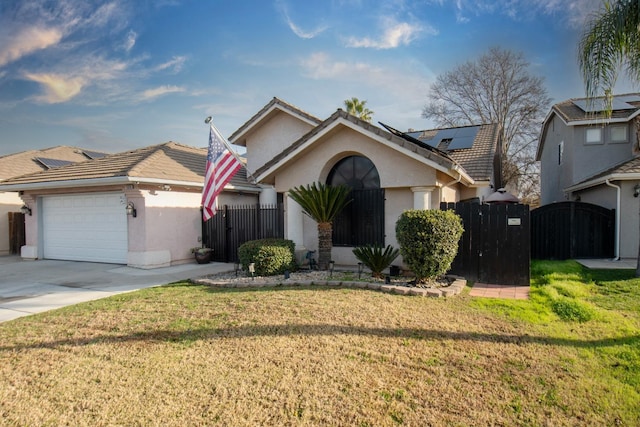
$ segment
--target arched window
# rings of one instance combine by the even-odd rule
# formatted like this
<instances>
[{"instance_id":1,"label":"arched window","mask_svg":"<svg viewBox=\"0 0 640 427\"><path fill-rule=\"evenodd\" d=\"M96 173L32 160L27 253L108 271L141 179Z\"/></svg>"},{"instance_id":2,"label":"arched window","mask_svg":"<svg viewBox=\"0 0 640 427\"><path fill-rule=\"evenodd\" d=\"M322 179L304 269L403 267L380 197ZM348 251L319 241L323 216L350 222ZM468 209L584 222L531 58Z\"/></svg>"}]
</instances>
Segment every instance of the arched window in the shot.
<instances>
[{"instance_id":1,"label":"arched window","mask_svg":"<svg viewBox=\"0 0 640 427\"><path fill-rule=\"evenodd\" d=\"M345 185L352 189L349 196L353 201L335 219L333 225L333 245L338 246L360 246L368 244L384 246L384 190L380 188L380 178L376 167L368 158L361 156L349 156L339 161L331 170L327 179L327 185Z\"/></svg>"}]
</instances>

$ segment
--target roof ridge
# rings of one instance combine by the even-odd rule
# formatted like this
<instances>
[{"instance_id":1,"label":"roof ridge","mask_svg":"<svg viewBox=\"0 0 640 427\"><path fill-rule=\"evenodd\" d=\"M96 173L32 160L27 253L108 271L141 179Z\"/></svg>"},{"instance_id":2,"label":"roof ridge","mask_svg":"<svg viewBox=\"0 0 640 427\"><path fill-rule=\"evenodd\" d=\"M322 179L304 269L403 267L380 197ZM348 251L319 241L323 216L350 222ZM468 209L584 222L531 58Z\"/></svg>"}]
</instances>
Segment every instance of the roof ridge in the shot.
<instances>
[{"instance_id":1,"label":"roof ridge","mask_svg":"<svg viewBox=\"0 0 640 427\"><path fill-rule=\"evenodd\" d=\"M239 135L261 116L275 106L278 105L293 113L304 117L308 120L314 122L316 126L324 121L294 105L284 101L274 96L269 102L231 134L228 139L231 141L238 135Z\"/></svg>"},{"instance_id":2,"label":"roof ridge","mask_svg":"<svg viewBox=\"0 0 640 427\"><path fill-rule=\"evenodd\" d=\"M473 124L456 126L448 127L441 127L426 129L415 129L410 131L402 132L405 133L412 133L423 132L436 131L453 129L457 129L469 127L482 126L496 126L499 124L495 122L487 122L489 123Z\"/></svg>"},{"instance_id":3,"label":"roof ridge","mask_svg":"<svg viewBox=\"0 0 640 427\"><path fill-rule=\"evenodd\" d=\"M590 99L590 98L585 96L586 97L578 97L566 99L557 103L553 104L556 105L563 104L569 102L577 101L582 100L586 100ZM640 96L640 92L627 92L629 93L616 94L611 97L615 98L636 95L636 96ZM596 100L597 99L603 99L606 97L604 96L598 96L591 98L592 99Z\"/></svg>"}]
</instances>

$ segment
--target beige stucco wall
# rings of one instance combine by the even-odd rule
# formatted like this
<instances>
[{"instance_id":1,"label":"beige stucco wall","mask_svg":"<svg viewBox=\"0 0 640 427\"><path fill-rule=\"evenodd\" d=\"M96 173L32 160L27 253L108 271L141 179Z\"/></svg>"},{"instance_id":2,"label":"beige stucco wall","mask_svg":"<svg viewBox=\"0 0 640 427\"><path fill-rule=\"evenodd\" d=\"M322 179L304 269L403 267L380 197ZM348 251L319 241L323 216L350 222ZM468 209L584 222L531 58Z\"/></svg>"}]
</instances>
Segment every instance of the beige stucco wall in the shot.
<instances>
[{"instance_id":1,"label":"beige stucco wall","mask_svg":"<svg viewBox=\"0 0 640 427\"><path fill-rule=\"evenodd\" d=\"M380 176L381 187L385 189L385 243L399 248L395 236L395 224L402 212L414 208L414 195L412 188L434 188L431 192L431 208L438 208L441 195L439 187L452 181L451 177L434 169L423 162L413 159L382 143L347 127L340 127L318 141L279 170L275 179L276 191L285 193L292 187L309 184L316 181L325 182L332 167L342 158L353 155L360 155L369 158L376 167ZM305 215L303 215L303 242L306 250L317 250L317 224ZM339 265L357 265L357 259L353 255L351 247L333 247L332 256ZM458 200L459 184L443 190L453 201ZM394 264L402 265L401 257Z\"/></svg>"},{"instance_id":2,"label":"beige stucco wall","mask_svg":"<svg viewBox=\"0 0 640 427\"><path fill-rule=\"evenodd\" d=\"M277 111L258 128L246 136L247 160L247 169L251 172L255 171L264 164L312 129L312 125L304 122L299 119L281 111Z\"/></svg>"},{"instance_id":3,"label":"beige stucco wall","mask_svg":"<svg viewBox=\"0 0 640 427\"><path fill-rule=\"evenodd\" d=\"M201 246L201 193L199 189L174 188L170 191L159 190L158 186L130 185L124 185L87 188L50 190L34 192L25 192L19 204L26 203L32 208L33 216L25 216L26 234L26 245L23 249L23 258L38 258L41 250L39 240L39 202L41 197L50 195L73 194L92 192L121 192L126 196L127 202L133 202L137 212L137 217L128 216L128 265L140 268L152 268L195 261L190 248ZM256 204L258 199L257 195L248 193L242 194L224 193L220 198L220 204Z\"/></svg>"},{"instance_id":4,"label":"beige stucco wall","mask_svg":"<svg viewBox=\"0 0 640 427\"><path fill-rule=\"evenodd\" d=\"M9 225L8 212L19 212L23 203L18 194L14 192L0 192L0 255L5 255L9 254L10 245L9 238Z\"/></svg>"},{"instance_id":5,"label":"beige stucco wall","mask_svg":"<svg viewBox=\"0 0 640 427\"><path fill-rule=\"evenodd\" d=\"M386 188L436 185L436 171L423 163L410 158L387 146L349 128L341 127L330 135L318 141L278 171L275 184L277 192L285 192L294 186L310 184L315 181L325 182L332 167L342 158L352 155L361 155L370 159L379 171L381 187Z\"/></svg>"}]
</instances>

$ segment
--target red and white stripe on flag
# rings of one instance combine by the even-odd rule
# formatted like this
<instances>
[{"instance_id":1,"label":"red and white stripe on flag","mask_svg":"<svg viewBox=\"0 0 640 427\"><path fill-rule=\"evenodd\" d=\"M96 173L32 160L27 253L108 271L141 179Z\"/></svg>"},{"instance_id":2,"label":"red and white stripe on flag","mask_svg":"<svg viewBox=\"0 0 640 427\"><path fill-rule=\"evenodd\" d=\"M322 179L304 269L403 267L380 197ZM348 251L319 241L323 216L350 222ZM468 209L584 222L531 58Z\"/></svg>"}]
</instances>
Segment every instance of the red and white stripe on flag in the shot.
<instances>
[{"instance_id":1,"label":"red and white stripe on flag","mask_svg":"<svg viewBox=\"0 0 640 427\"><path fill-rule=\"evenodd\" d=\"M219 194L235 174L243 165L229 150L223 140L223 138L211 125L210 130L209 141L204 184L202 196L203 216L203 220L206 221L215 215L217 205L216 200Z\"/></svg>"}]
</instances>

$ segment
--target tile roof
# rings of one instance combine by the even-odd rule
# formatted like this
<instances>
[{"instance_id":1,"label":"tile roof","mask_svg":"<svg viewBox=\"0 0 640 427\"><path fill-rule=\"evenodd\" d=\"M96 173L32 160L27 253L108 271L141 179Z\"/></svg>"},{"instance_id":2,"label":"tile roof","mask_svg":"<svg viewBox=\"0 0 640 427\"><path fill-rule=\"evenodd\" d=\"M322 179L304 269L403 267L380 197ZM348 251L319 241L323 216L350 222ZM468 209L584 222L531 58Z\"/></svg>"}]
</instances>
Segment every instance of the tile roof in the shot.
<instances>
[{"instance_id":1,"label":"tile roof","mask_svg":"<svg viewBox=\"0 0 640 427\"><path fill-rule=\"evenodd\" d=\"M4 185L15 185L90 180L111 179L121 177L129 181L135 181L137 177L141 181L150 180L164 180L170 182L186 182L198 185L203 185L207 152L207 148L196 148L172 142L166 143L114 154L100 158L14 178L2 183ZM243 173L239 173L231 180L231 185L249 186L246 177L246 170L242 168Z\"/></svg>"},{"instance_id":2,"label":"tile roof","mask_svg":"<svg viewBox=\"0 0 640 427\"><path fill-rule=\"evenodd\" d=\"M455 165L454 161L438 154L432 150L429 150L407 140L397 136L370 123L348 113L339 108L334 114L296 141L253 173L257 177L267 172L292 154L325 129L341 119L347 120L362 128L364 131L373 133L390 141L400 147L403 147L447 169L452 169Z\"/></svg>"},{"instance_id":3,"label":"tile roof","mask_svg":"<svg viewBox=\"0 0 640 427\"><path fill-rule=\"evenodd\" d=\"M638 179L638 175L640 175L640 157L636 157L632 159L624 161L604 171L600 172L573 185L567 188L573 189L586 188L601 184L608 179L620 180L624 180L626 174L628 179Z\"/></svg>"},{"instance_id":4,"label":"tile roof","mask_svg":"<svg viewBox=\"0 0 640 427\"><path fill-rule=\"evenodd\" d=\"M447 150L448 155L462 166L473 179L483 181L491 180L493 176L493 166L494 156L496 152L499 135L497 124L485 124L480 127L472 145L471 149Z\"/></svg>"},{"instance_id":5,"label":"tile roof","mask_svg":"<svg viewBox=\"0 0 640 427\"><path fill-rule=\"evenodd\" d=\"M467 128L479 128L470 148L456 149L452 150L448 149L443 149L447 155L463 168L475 181L485 181L490 180L493 176L493 166L494 156L496 152L499 135L497 124L485 124L481 125L464 126L453 128L442 128L417 131L412 131L411 135L417 135L416 138L422 141L431 141L440 131L447 130Z\"/></svg>"},{"instance_id":6,"label":"tile roof","mask_svg":"<svg viewBox=\"0 0 640 427\"><path fill-rule=\"evenodd\" d=\"M567 123L577 121L594 120L592 121L603 120L628 120L635 116L640 108L640 101L626 101L626 103L636 108L630 109L626 109L612 110L610 119L606 117L603 112L586 112L575 103L580 101L587 102L588 98L574 98L555 104L551 109L556 113ZM613 96L614 100L637 95L639 95L634 93L632 94L625 94ZM593 102L601 101L604 98L595 98Z\"/></svg>"},{"instance_id":7,"label":"tile roof","mask_svg":"<svg viewBox=\"0 0 640 427\"><path fill-rule=\"evenodd\" d=\"M242 140L241 136L264 117L270 110L275 109L282 111L286 111L307 121L314 125L322 124L322 120L312 115L293 105L274 97L274 98L239 128L228 138L231 143L237 144L242 146L245 143Z\"/></svg>"},{"instance_id":8,"label":"tile roof","mask_svg":"<svg viewBox=\"0 0 640 427\"><path fill-rule=\"evenodd\" d=\"M33 173L48 169L45 165L38 161L37 158L55 159L60 161L81 162L89 160L91 158L85 154L86 150L77 147L67 146L58 146L40 150L32 150L1 156L0 157L0 181L19 176ZM93 151L90 153L97 153Z\"/></svg>"}]
</instances>

